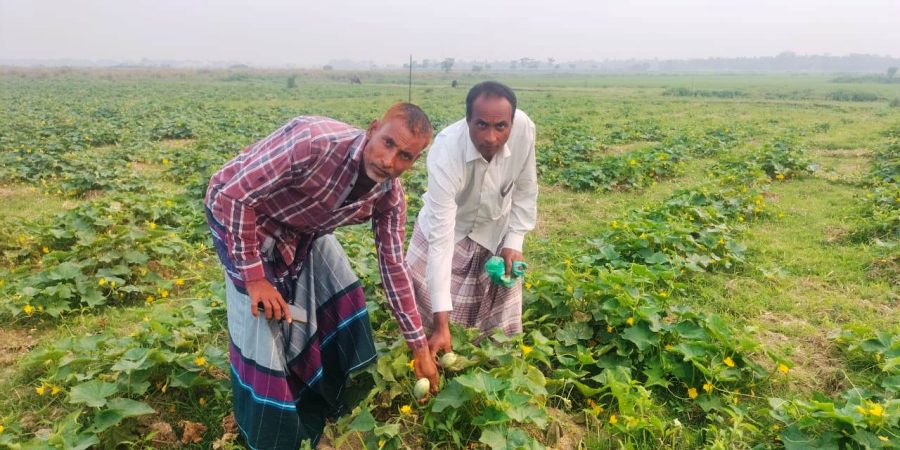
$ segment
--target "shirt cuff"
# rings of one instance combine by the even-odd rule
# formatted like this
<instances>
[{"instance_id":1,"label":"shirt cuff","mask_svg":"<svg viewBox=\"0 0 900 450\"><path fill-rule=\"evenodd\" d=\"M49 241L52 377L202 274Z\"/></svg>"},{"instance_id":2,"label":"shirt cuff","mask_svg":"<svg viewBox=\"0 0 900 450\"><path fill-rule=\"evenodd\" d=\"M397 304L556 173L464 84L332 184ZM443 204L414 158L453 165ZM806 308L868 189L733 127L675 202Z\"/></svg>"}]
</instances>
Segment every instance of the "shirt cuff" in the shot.
<instances>
[{"instance_id":1,"label":"shirt cuff","mask_svg":"<svg viewBox=\"0 0 900 450\"><path fill-rule=\"evenodd\" d=\"M453 310L452 302L452 298L449 292L436 292L430 293L431 307L432 313L451 311Z\"/></svg>"},{"instance_id":2,"label":"shirt cuff","mask_svg":"<svg viewBox=\"0 0 900 450\"><path fill-rule=\"evenodd\" d=\"M242 278L245 283L248 282L260 280L265 278L265 271L261 260L257 260L256 262L251 262L239 269L241 273Z\"/></svg>"},{"instance_id":3,"label":"shirt cuff","mask_svg":"<svg viewBox=\"0 0 900 450\"><path fill-rule=\"evenodd\" d=\"M523 247L524 238L524 234L509 232L504 239L503 248L507 248L521 252Z\"/></svg>"},{"instance_id":4,"label":"shirt cuff","mask_svg":"<svg viewBox=\"0 0 900 450\"><path fill-rule=\"evenodd\" d=\"M428 348L428 342L424 331L420 331L419 336L411 338L406 338L406 341L410 349L414 351L423 348Z\"/></svg>"}]
</instances>

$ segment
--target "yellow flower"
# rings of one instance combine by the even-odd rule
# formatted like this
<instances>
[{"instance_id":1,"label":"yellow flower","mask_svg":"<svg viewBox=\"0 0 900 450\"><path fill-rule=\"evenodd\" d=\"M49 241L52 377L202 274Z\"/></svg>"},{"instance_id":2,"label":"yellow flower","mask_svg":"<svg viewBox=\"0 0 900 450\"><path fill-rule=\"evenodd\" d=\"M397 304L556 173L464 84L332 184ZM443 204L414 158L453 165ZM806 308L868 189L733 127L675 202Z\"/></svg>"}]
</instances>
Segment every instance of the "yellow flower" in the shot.
<instances>
[{"instance_id":1,"label":"yellow flower","mask_svg":"<svg viewBox=\"0 0 900 450\"><path fill-rule=\"evenodd\" d=\"M635 322L634 317L630 317L626 319L626 324L630 326L633 326Z\"/></svg>"},{"instance_id":2,"label":"yellow flower","mask_svg":"<svg viewBox=\"0 0 900 450\"><path fill-rule=\"evenodd\" d=\"M150 304L154 302L155 300L155 299L152 295L148 295L145 300L147 304Z\"/></svg>"},{"instance_id":3,"label":"yellow flower","mask_svg":"<svg viewBox=\"0 0 900 450\"><path fill-rule=\"evenodd\" d=\"M101 286L103 286L107 284L107 280L105 278L101 277L98 281L98 285Z\"/></svg>"},{"instance_id":4,"label":"yellow flower","mask_svg":"<svg viewBox=\"0 0 900 450\"><path fill-rule=\"evenodd\" d=\"M870 403L871 406L869 410L869 414L875 417L883 417L883 407L879 404L881 403Z\"/></svg>"},{"instance_id":5,"label":"yellow flower","mask_svg":"<svg viewBox=\"0 0 900 450\"><path fill-rule=\"evenodd\" d=\"M723 361L725 365L731 368L735 367L735 364L732 358L730 357L726 357Z\"/></svg>"},{"instance_id":6,"label":"yellow flower","mask_svg":"<svg viewBox=\"0 0 900 450\"><path fill-rule=\"evenodd\" d=\"M533 351L533 347L525 345L526 344L520 344L519 346L522 352L523 356L526 356Z\"/></svg>"},{"instance_id":7,"label":"yellow flower","mask_svg":"<svg viewBox=\"0 0 900 450\"><path fill-rule=\"evenodd\" d=\"M775 178L779 180L784 180L785 176L783 174L779 173L780 174L777 174Z\"/></svg>"},{"instance_id":8,"label":"yellow flower","mask_svg":"<svg viewBox=\"0 0 900 450\"><path fill-rule=\"evenodd\" d=\"M668 344L663 348L667 351L672 351L674 347L670 344Z\"/></svg>"},{"instance_id":9,"label":"yellow flower","mask_svg":"<svg viewBox=\"0 0 900 450\"><path fill-rule=\"evenodd\" d=\"M867 415L868 413L868 411L864 408L861 406L857 406L856 409L856 411L863 415Z\"/></svg>"},{"instance_id":10,"label":"yellow flower","mask_svg":"<svg viewBox=\"0 0 900 450\"><path fill-rule=\"evenodd\" d=\"M149 221L148 226L151 230L155 230L157 228L157 224L154 222L150 222Z\"/></svg>"},{"instance_id":11,"label":"yellow flower","mask_svg":"<svg viewBox=\"0 0 900 450\"><path fill-rule=\"evenodd\" d=\"M163 166L164 165L166 165L170 164L170 160L166 158L165 157L162 161Z\"/></svg>"},{"instance_id":12,"label":"yellow flower","mask_svg":"<svg viewBox=\"0 0 900 450\"><path fill-rule=\"evenodd\" d=\"M31 315L34 311L35 310L34 307L29 304L28 304L23 307L23 311L28 315Z\"/></svg>"},{"instance_id":13,"label":"yellow flower","mask_svg":"<svg viewBox=\"0 0 900 450\"><path fill-rule=\"evenodd\" d=\"M164 289L160 291L160 297L163 298L167 298L169 294L167 290Z\"/></svg>"},{"instance_id":14,"label":"yellow flower","mask_svg":"<svg viewBox=\"0 0 900 450\"><path fill-rule=\"evenodd\" d=\"M414 370L415 364L415 359L411 359L407 364L407 366L410 370Z\"/></svg>"},{"instance_id":15,"label":"yellow flower","mask_svg":"<svg viewBox=\"0 0 900 450\"><path fill-rule=\"evenodd\" d=\"M570 294L571 294L575 291L574 290L573 286L569 285L571 286L567 286L566 291Z\"/></svg>"},{"instance_id":16,"label":"yellow flower","mask_svg":"<svg viewBox=\"0 0 900 450\"><path fill-rule=\"evenodd\" d=\"M175 285L181 286L185 284L185 281L183 279L179 278L175 280Z\"/></svg>"},{"instance_id":17,"label":"yellow flower","mask_svg":"<svg viewBox=\"0 0 900 450\"><path fill-rule=\"evenodd\" d=\"M60 387L53 385L55 386L51 386L51 395L55 396L59 394L60 393L62 389Z\"/></svg>"},{"instance_id":18,"label":"yellow flower","mask_svg":"<svg viewBox=\"0 0 900 450\"><path fill-rule=\"evenodd\" d=\"M378 442L378 447L379 449L383 448L386 443L386 441L382 439L381 438Z\"/></svg>"},{"instance_id":19,"label":"yellow flower","mask_svg":"<svg viewBox=\"0 0 900 450\"><path fill-rule=\"evenodd\" d=\"M613 333L614 329L612 326L608 325L607 328L607 332L609 333Z\"/></svg>"},{"instance_id":20,"label":"yellow flower","mask_svg":"<svg viewBox=\"0 0 900 450\"><path fill-rule=\"evenodd\" d=\"M401 414L408 415L412 413L412 409L410 405L408 404L400 407L400 410Z\"/></svg>"},{"instance_id":21,"label":"yellow flower","mask_svg":"<svg viewBox=\"0 0 900 450\"><path fill-rule=\"evenodd\" d=\"M630 159L628 162L628 163L630 166L634 166L637 165L637 161L634 159Z\"/></svg>"},{"instance_id":22,"label":"yellow flower","mask_svg":"<svg viewBox=\"0 0 900 450\"><path fill-rule=\"evenodd\" d=\"M713 388L713 386L711 383L707 382L702 387L704 391L708 393L712 392Z\"/></svg>"},{"instance_id":23,"label":"yellow flower","mask_svg":"<svg viewBox=\"0 0 900 450\"><path fill-rule=\"evenodd\" d=\"M658 292L658 295L662 298L667 298L669 295L668 291L662 290Z\"/></svg>"},{"instance_id":24,"label":"yellow flower","mask_svg":"<svg viewBox=\"0 0 900 450\"><path fill-rule=\"evenodd\" d=\"M204 356L199 356L195 358L194 363L197 365L202 367L203 366L207 365L207 361Z\"/></svg>"},{"instance_id":25,"label":"yellow flower","mask_svg":"<svg viewBox=\"0 0 900 450\"><path fill-rule=\"evenodd\" d=\"M408 194L404 194L404 201L408 203L409 201L409 196Z\"/></svg>"},{"instance_id":26,"label":"yellow flower","mask_svg":"<svg viewBox=\"0 0 900 450\"><path fill-rule=\"evenodd\" d=\"M49 249L49 248L45 246L42 248L42 252L45 254L48 254L50 250Z\"/></svg>"},{"instance_id":27,"label":"yellow flower","mask_svg":"<svg viewBox=\"0 0 900 450\"><path fill-rule=\"evenodd\" d=\"M786 375L789 371L789 367L786 365L782 363L781 363L777 366L777 370L782 373Z\"/></svg>"},{"instance_id":28,"label":"yellow flower","mask_svg":"<svg viewBox=\"0 0 900 450\"><path fill-rule=\"evenodd\" d=\"M530 282L526 282L525 284L525 288L530 290L532 288L532 284Z\"/></svg>"},{"instance_id":29,"label":"yellow flower","mask_svg":"<svg viewBox=\"0 0 900 450\"><path fill-rule=\"evenodd\" d=\"M5 427L2 425L0 425L0 434L1 434L5 431Z\"/></svg>"},{"instance_id":30,"label":"yellow flower","mask_svg":"<svg viewBox=\"0 0 900 450\"><path fill-rule=\"evenodd\" d=\"M738 221L740 222L744 222L745 220L744 216L743 215L739 215L738 217Z\"/></svg>"},{"instance_id":31,"label":"yellow flower","mask_svg":"<svg viewBox=\"0 0 900 450\"><path fill-rule=\"evenodd\" d=\"M615 415L611 415L609 418L609 423L614 425L615 424L618 422L617 416Z\"/></svg>"},{"instance_id":32,"label":"yellow flower","mask_svg":"<svg viewBox=\"0 0 900 450\"><path fill-rule=\"evenodd\" d=\"M205 397L201 397L198 402L201 407L206 405L207 401L206 401Z\"/></svg>"},{"instance_id":33,"label":"yellow flower","mask_svg":"<svg viewBox=\"0 0 900 450\"><path fill-rule=\"evenodd\" d=\"M42 396L45 394L46 390L45 386L43 384L40 386L35 388L35 392L40 396Z\"/></svg>"},{"instance_id":34,"label":"yellow flower","mask_svg":"<svg viewBox=\"0 0 900 450\"><path fill-rule=\"evenodd\" d=\"M889 440L889 438L885 436L878 436L878 439L884 442L888 442ZM0 426L0 433L2 433L2 426Z\"/></svg>"},{"instance_id":35,"label":"yellow flower","mask_svg":"<svg viewBox=\"0 0 900 450\"><path fill-rule=\"evenodd\" d=\"M698 391L696 390L697 389L692 387L687 390L687 394L690 399L696 399L698 396Z\"/></svg>"}]
</instances>

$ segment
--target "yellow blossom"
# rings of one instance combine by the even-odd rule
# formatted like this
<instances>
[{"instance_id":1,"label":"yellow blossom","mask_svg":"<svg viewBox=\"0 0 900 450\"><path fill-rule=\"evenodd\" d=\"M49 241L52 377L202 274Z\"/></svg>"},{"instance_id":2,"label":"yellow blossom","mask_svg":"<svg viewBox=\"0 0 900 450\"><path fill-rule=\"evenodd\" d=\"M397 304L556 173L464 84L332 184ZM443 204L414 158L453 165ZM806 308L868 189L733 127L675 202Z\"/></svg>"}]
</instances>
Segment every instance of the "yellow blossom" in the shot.
<instances>
[{"instance_id":1,"label":"yellow blossom","mask_svg":"<svg viewBox=\"0 0 900 450\"><path fill-rule=\"evenodd\" d=\"M726 357L723 361L725 365L731 368L735 367L735 364L732 358L730 357Z\"/></svg>"},{"instance_id":2,"label":"yellow blossom","mask_svg":"<svg viewBox=\"0 0 900 450\"><path fill-rule=\"evenodd\" d=\"M5 431L5 427L2 425L0 425L0 434L1 434Z\"/></svg>"},{"instance_id":3,"label":"yellow blossom","mask_svg":"<svg viewBox=\"0 0 900 450\"><path fill-rule=\"evenodd\" d=\"M407 366L410 370L414 370L415 364L415 359L411 359L407 364Z\"/></svg>"},{"instance_id":4,"label":"yellow blossom","mask_svg":"<svg viewBox=\"0 0 900 450\"><path fill-rule=\"evenodd\" d=\"M378 442L378 447L379 449L383 448L386 443L386 441L382 439L381 438Z\"/></svg>"},{"instance_id":5,"label":"yellow blossom","mask_svg":"<svg viewBox=\"0 0 900 450\"><path fill-rule=\"evenodd\" d=\"M107 280L105 278L101 277L98 281L98 285L101 286L103 286L107 284Z\"/></svg>"},{"instance_id":6,"label":"yellow blossom","mask_svg":"<svg viewBox=\"0 0 900 450\"><path fill-rule=\"evenodd\" d=\"M713 388L713 386L711 383L707 382L702 386L703 390L708 393L712 392Z\"/></svg>"},{"instance_id":7,"label":"yellow blossom","mask_svg":"<svg viewBox=\"0 0 900 450\"><path fill-rule=\"evenodd\" d=\"M658 295L662 298L667 298L669 295L668 291L662 290L658 292Z\"/></svg>"},{"instance_id":8,"label":"yellow blossom","mask_svg":"<svg viewBox=\"0 0 900 450\"><path fill-rule=\"evenodd\" d=\"M45 254L48 254L50 250L49 249L49 248L45 246L42 248L42 252Z\"/></svg>"},{"instance_id":9,"label":"yellow blossom","mask_svg":"<svg viewBox=\"0 0 900 450\"><path fill-rule=\"evenodd\" d=\"M202 367L203 366L207 365L207 361L204 356L199 356L195 358L194 363L197 365Z\"/></svg>"},{"instance_id":10,"label":"yellow blossom","mask_svg":"<svg viewBox=\"0 0 900 450\"><path fill-rule=\"evenodd\" d=\"M626 324L630 326L633 326L635 322L635 321L634 317L628 317L626 320Z\"/></svg>"},{"instance_id":11,"label":"yellow blossom","mask_svg":"<svg viewBox=\"0 0 900 450\"><path fill-rule=\"evenodd\" d=\"M532 288L532 284L530 282L526 282L525 284L525 288L530 290Z\"/></svg>"},{"instance_id":12,"label":"yellow blossom","mask_svg":"<svg viewBox=\"0 0 900 450\"><path fill-rule=\"evenodd\" d=\"M145 300L147 304L150 304L154 302L155 300L155 299L152 295L148 295Z\"/></svg>"},{"instance_id":13,"label":"yellow blossom","mask_svg":"<svg viewBox=\"0 0 900 450\"><path fill-rule=\"evenodd\" d=\"M690 399L696 399L698 396L698 391L696 390L697 389L692 387L687 390L687 394Z\"/></svg>"},{"instance_id":14,"label":"yellow blossom","mask_svg":"<svg viewBox=\"0 0 900 450\"><path fill-rule=\"evenodd\" d=\"M870 403L870 405L869 414L875 417L883 417L883 407L879 404L881 403Z\"/></svg>"},{"instance_id":15,"label":"yellow blossom","mask_svg":"<svg viewBox=\"0 0 900 450\"><path fill-rule=\"evenodd\" d=\"M185 281L183 279L179 278L175 280L175 285L176 285L180 286L185 284Z\"/></svg>"},{"instance_id":16,"label":"yellow blossom","mask_svg":"<svg viewBox=\"0 0 900 450\"><path fill-rule=\"evenodd\" d=\"M149 221L148 226L151 230L155 230L157 228L157 224L154 222L150 222Z\"/></svg>"},{"instance_id":17,"label":"yellow blossom","mask_svg":"<svg viewBox=\"0 0 900 450\"><path fill-rule=\"evenodd\" d=\"M608 325L607 328L607 332L609 333L613 333L614 329L612 326Z\"/></svg>"},{"instance_id":18,"label":"yellow blossom","mask_svg":"<svg viewBox=\"0 0 900 450\"><path fill-rule=\"evenodd\" d=\"M611 415L609 418L609 423L615 425L618 421L617 416L615 415Z\"/></svg>"},{"instance_id":19,"label":"yellow blossom","mask_svg":"<svg viewBox=\"0 0 900 450\"><path fill-rule=\"evenodd\" d=\"M520 344L519 346L522 352L523 356L526 356L533 351L533 347L525 345L526 344Z\"/></svg>"},{"instance_id":20,"label":"yellow blossom","mask_svg":"<svg viewBox=\"0 0 900 450\"><path fill-rule=\"evenodd\" d=\"M23 312L24 310L25 314L30 315L35 311L34 307L29 304L28 304L23 307Z\"/></svg>"},{"instance_id":21,"label":"yellow blossom","mask_svg":"<svg viewBox=\"0 0 900 450\"><path fill-rule=\"evenodd\" d=\"M167 298L169 294L169 293L167 290L163 289L162 291L161 289L159 293L161 298Z\"/></svg>"},{"instance_id":22,"label":"yellow blossom","mask_svg":"<svg viewBox=\"0 0 900 450\"><path fill-rule=\"evenodd\" d=\"M786 375L789 371L789 367L786 365L782 363L781 363L777 366L777 370L782 373Z\"/></svg>"},{"instance_id":23,"label":"yellow blossom","mask_svg":"<svg viewBox=\"0 0 900 450\"><path fill-rule=\"evenodd\" d=\"M205 397L201 397L198 401L198 402L201 407L206 405L207 401L206 401Z\"/></svg>"},{"instance_id":24,"label":"yellow blossom","mask_svg":"<svg viewBox=\"0 0 900 450\"><path fill-rule=\"evenodd\" d=\"M40 396L42 396L45 394L46 390L45 386L43 384L40 386L35 388L35 392Z\"/></svg>"},{"instance_id":25,"label":"yellow blossom","mask_svg":"<svg viewBox=\"0 0 900 450\"><path fill-rule=\"evenodd\" d=\"M744 216L743 215L739 215L738 217L738 221L740 222L744 222L745 220Z\"/></svg>"},{"instance_id":26,"label":"yellow blossom","mask_svg":"<svg viewBox=\"0 0 900 450\"><path fill-rule=\"evenodd\" d=\"M400 407L400 410L401 414L408 415L412 413L412 409L410 405L408 404Z\"/></svg>"},{"instance_id":27,"label":"yellow blossom","mask_svg":"<svg viewBox=\"0 0 900 450\"><path fill-rule=\"evenodd\" d=\"M672 351L674 347L670 344L666 344L664 348L667 351Z\"/></svg>"},{"instance_id":28,"label":"yellow blossom","mask_svg":"<svg viewBox=\"0 0 900 450\"><path fill-rule=\"evenodd\" d=\"M888 442L889 440L890 439L886 436L883 436L879 435L878 438L880 440L883 442ZM0 426L0 433L2 433L2 426Z\"/></svg>"},{"instance_id":29,"label":"yellow blossom","mask_svg":"<svg viewBox=\"0 0 900 450\"><path fill-rule=\"evenodd\" d=\"M637 165L637 161L634 159L630 159L628 162L628 163L630 166L634 166Z\"/></svg>"},{"instance_id":30,"label":"yellow blossom","mask_svg":"<svg viewBox=\"0 0 900 450\"><path fill-rule=\"evenodd\" d=\"M51 395L55 396L59 394L60 393L62 389L60 387L53 385L55 386L51 386Z\"/></svg>"},{"instance_id":31,"label":"yellow blossom","mask_svg":"<svg viewBox=\"0 0 900 450\"><path fill-rule=\"evenodd\" d=\"M784 180L785 176L783 174L779 173L780 174L777 174L775 178L779 180Z\"/></svg>"},{"instance_id":32,"label":"yellow blossom","mask_svg":"<svg viewBox=\"0 0 900 450\"><path fill-rule=\"evenodd\" d=\"M162 159L162 164L164 165L168 165L170 164L170 160L166 158Z\"/></svg>"},{"instance_id":33,"label":"yellow blossom","mask_svg":"<svg viewBox=\"0 0 900 450\"><path fill-rule=\"evenodd\" d=\"M566 291L570 294L571 294L575 291L574 290L573 286L567 286Z\"/></svg>"}]
</instances>

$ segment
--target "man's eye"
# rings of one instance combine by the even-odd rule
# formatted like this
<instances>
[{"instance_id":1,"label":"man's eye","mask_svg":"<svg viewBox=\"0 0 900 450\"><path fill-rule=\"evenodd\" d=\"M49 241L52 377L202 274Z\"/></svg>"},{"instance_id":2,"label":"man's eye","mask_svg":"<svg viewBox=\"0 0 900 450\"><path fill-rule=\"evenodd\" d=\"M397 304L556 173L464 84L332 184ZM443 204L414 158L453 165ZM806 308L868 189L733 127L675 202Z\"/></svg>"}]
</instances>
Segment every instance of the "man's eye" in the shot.
<instances>
[{"instance_id":1,"label":"man's eye","mask_svg":"<svg viewBox=\"0 0 900 450\"><path fill-rule=\"evenodd\" d=\"M400 155L401 159L402 159L406 161L410 161L412 160L412 156L409 154L405 153L401 153Z\"/></svg>"}]
</instances>

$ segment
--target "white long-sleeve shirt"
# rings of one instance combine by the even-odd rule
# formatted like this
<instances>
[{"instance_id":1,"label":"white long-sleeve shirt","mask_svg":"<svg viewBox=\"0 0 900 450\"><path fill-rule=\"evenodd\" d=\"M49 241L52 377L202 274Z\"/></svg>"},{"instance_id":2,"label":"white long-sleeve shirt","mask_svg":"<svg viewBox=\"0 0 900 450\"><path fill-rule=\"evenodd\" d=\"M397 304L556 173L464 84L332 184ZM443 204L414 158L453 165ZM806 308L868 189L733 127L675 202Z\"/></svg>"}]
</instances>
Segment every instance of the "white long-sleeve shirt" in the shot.
<instances>
[{"instance_id":1,"label":"white long-sleeve shirt","mask_svg":"<svg viewBox=\"0 0 900 450\"><path fill-rule=\"evenodd\" d=\"M471 140L466 119L460 120L441 131L435 139L427 155L428 188L424 196L424 205L419 214L417 224L428 240L426 283L430 296L433 312L452 310L451 288L451 269L455 244L467 237L493 252L503 243L503 247L521 251L525 234L533 229L536 223L537 183L535 161L535 125L523 111L516 110L509 139L503 149L488 162L480 154Z\"/></svg>"}]
</instances>

